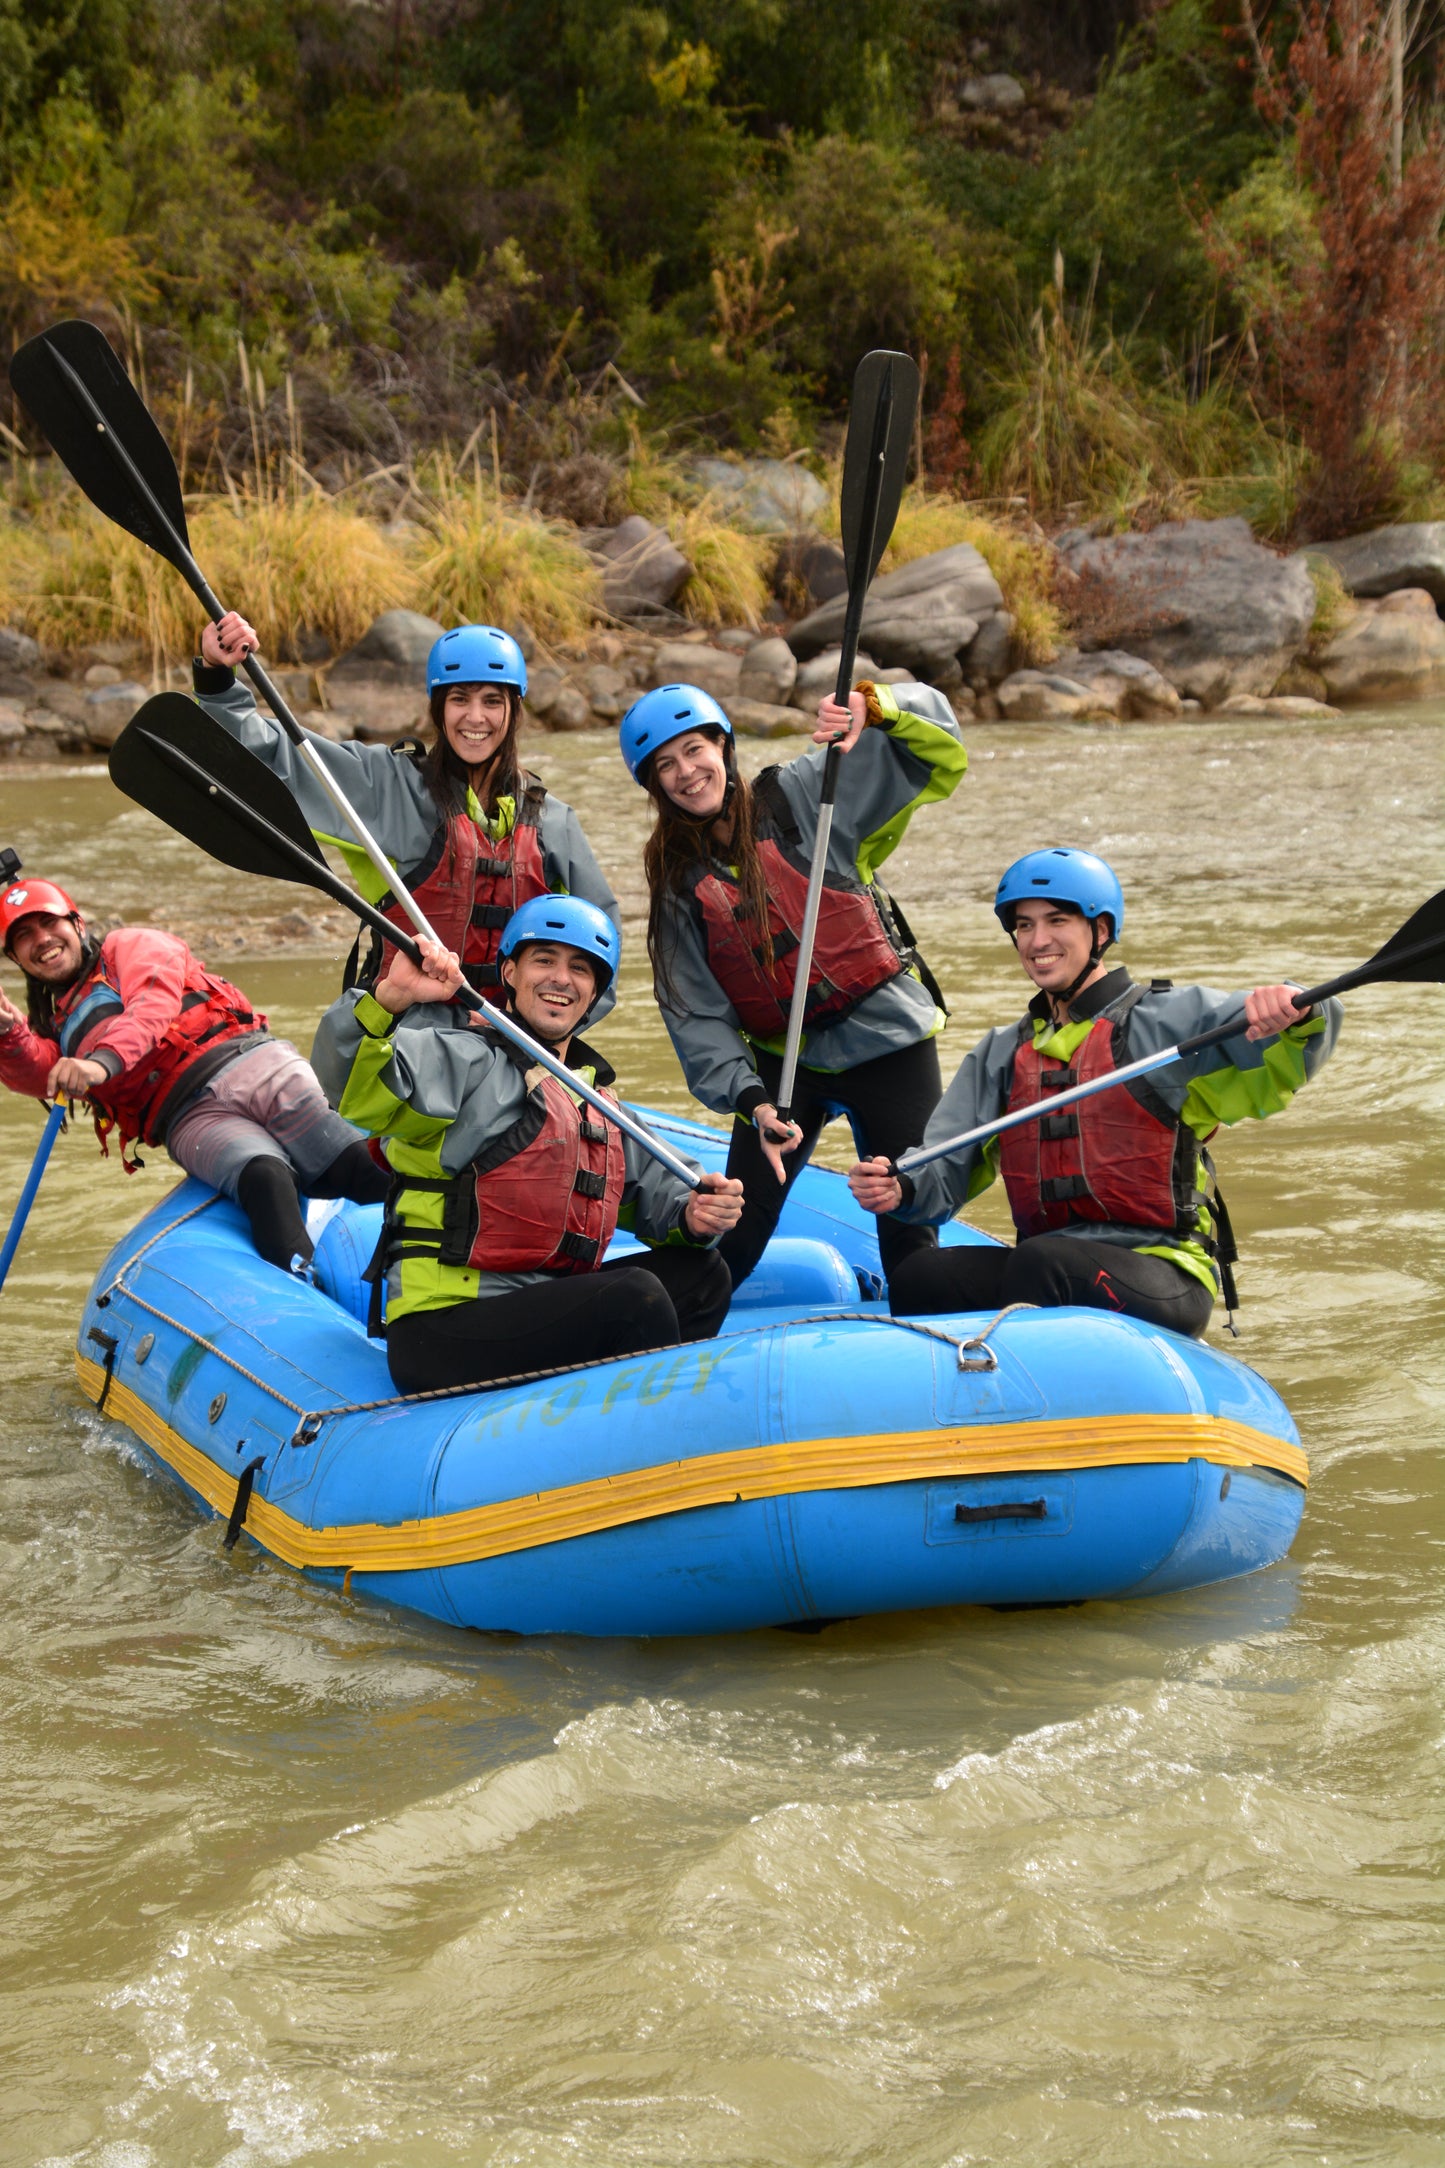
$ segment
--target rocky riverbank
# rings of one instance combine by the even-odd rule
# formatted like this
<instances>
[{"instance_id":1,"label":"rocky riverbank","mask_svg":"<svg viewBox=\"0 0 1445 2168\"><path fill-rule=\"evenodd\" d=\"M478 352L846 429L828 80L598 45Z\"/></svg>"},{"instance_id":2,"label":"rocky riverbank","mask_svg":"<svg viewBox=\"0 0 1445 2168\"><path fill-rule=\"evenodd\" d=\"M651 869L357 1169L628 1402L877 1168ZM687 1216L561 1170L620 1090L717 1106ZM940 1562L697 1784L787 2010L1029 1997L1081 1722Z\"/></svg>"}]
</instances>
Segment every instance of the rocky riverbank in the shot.
<instances>
[{"instance_id":1,"label":"rocky riverbank","mask_svg":"<svg viewBox=\"0 0 1445 2168\"><path fill-rule=\"evenodd\" d=\"M1286 556L1263 547L1241 519L1169 522L1142 534L1061 533L1052 544L1064 639L1048 664L1021 668L1014 619L985 557L967 541L922 556L875 581L866 604L855 676L895 682L920 678L945 692L961 718L1130 722L1227 712L1307 720L1351 706L1426 698L1445 691L1445 523L1395 527ZM544 731L609 729L642 689L685 679L715 695L741 733L777 738L798 732L836 678L845 599L841 550L802 524L815 505L788 505L795 529L779 545L777 592L803 614L778 614L764 625L708 631L689 626L673 606L692 569L665 533L638 516L582 537L601 570L608 625L575 645L546 648L515 626L530 659L529 713ZM154 686L139 649L107 642L62 655L45 652L23 631L0 629L0 759L47 760L104 753ZM410 610L387 610L347 653L273 671L282 692L309 727L333 738L391 742L425 721L421 668L440 625Z\"/></svg>"}]
</instances>

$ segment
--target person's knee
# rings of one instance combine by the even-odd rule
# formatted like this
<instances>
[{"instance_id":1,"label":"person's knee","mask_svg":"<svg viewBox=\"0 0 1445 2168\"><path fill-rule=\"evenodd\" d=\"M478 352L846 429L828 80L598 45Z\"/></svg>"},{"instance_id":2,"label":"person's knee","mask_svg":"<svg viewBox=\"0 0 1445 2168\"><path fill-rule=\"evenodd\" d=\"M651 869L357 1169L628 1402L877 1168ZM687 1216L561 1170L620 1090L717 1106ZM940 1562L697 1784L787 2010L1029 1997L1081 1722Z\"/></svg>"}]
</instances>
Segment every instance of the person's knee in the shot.
<instances>
[{"instance_id":1,"label":"person's knee","mask_svg":"<svg viewBox=\"0 0 1445 2168\"><path fill-rule=\"evenodd\" d=\"M682 1340L693 1341L713 1337L726 1317L733 1291L733 1277L725 1260L716 1249L695 1253L682 1284L673 1290L673 1303Z\"/></svg>"},{"instance_id":2,"label":"person's knee","mask_svg":"<svg viewBox=\"0 0 1445 2168\"><path fill-rule=\"evenodd\" d=\"M598 1282L598 1299L610 1306L614 1353L625 1353L657 1346L677 1345L680 1336L677 1310L667 1290L653 1274L639 1267Z\"/></svg>"},{"instance_id":3,"label":"person's knee","mask_svg":"<svg viewBox=\"0 0 1445 2168\"><path fill-rule=\"evenodd\" d=\"M318 1199L343 1198L363 1205L385 1201L390 1181L389 1172L374 1160L364 1138L355 1138L330 1162L321 1175L306 1184L307 1194Z\"/></svg>"},{"instance_id":4,"label":"person's knee","mask_svg":"<svg viewBox=\"0 0 1445 2168\"><path fill-rule=\"evenodd\" d=\"M897 1316L935 1315L996 1307L1002 1299L1001 1284L1004 1255L991 1246L962 1245L914 1250L895 1264L887 1279L890 1311Z\"/></svg>"},{"instance_id":5,"label":"person's knee","mask_svg":"<svg viewBox=\"0 0 1445 2168\"><path fill-rule=\"evenodd\" d=\"M890 1309L894 1315L925 1314L938 1308L941 1299L947 1305L952 1290L947 1285L948 1274L938 1268L938 1251L913 1251L898 1259L886 1277Z\"/></svg>"},{"instance_id":6,"label":"person's knee","mask_svg":"<svg viewBox=\"0 0 1445 2168\"><path fill-rule=\"evenodd\" d=\"M1077 1261L1077 1248L1064 1237L1042 1235L1022 1240L1006 1257L1003 1269L1001 1295L1005 1304L1024 1303L1040 1306L1062 1306L1078 1299L1072 1287L1072 1268Z\"/></svg>"}]
</instances>

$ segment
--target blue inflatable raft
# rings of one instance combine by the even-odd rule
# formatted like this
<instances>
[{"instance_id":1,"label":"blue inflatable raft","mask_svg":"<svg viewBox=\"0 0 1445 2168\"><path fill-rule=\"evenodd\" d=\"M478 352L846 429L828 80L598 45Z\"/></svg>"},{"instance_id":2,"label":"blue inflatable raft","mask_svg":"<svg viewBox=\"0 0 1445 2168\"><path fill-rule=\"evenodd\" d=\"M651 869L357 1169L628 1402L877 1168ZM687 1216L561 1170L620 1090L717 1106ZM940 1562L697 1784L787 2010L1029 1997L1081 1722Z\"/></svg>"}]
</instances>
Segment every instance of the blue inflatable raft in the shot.
<instances>
[{"instance_id":1,"label":"blue inflatable raft","mask_svg":"<svg viewBox=\"0 0 1445 2168\"><path fill-rule=\"evenodd\" d=\"M79 1329L77 1368L82 1390L209 1510L289 1566L462 1627L621 1636L715 1633L938 1605L1033 1605L1162 1593L1251 1572L1284 1556L1300 1521L1308 1466L1288 1410L1268 1385L1239 1361L1164 1331L1087 1310L1033 1310L898 1322L881 1302L875 1231L838 1176L811 1168L798 1181L776 1240L716 1340L463 1394L398 1398L380 1344L366 1339L361 1271L377 1235L378 1208L315 1206L318 1286L289 1280L258 1260L238 1209L189 1181L120 1242L95 1281ZM721 1165L726 1140L700 1125L652 1117L707 1165ZM954 1226L948 1240L990 1239Z\"/></svg>"}]
</instances>

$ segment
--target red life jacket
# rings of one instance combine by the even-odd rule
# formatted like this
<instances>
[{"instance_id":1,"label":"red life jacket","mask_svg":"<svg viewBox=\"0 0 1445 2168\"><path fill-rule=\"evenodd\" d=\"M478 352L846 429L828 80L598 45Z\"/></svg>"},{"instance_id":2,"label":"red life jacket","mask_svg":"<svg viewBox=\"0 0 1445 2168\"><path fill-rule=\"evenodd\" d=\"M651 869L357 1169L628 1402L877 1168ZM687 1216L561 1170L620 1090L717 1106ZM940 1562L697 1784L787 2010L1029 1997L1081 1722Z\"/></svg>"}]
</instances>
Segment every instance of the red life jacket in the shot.
<instances>
[{"instance_id":1,"label":"red life jacket","mask_svg":"<svg viewBox=\"0 0 1445 2168\"><path fill-rule=\"evenodd\" d=\"M266 1036L266 1017L254 1011L246 997L235 985L209 973L187 949L183 995L178 1012L158 1042L139 1064L86 1093L98 1111L94 1124L104 1152L111 1128L119 1130L123 1163L129 1172L135 1163L125 1157L128 1146L136 1141L149 1145L163 1143L171 1115L241 1050L233 1043L242 1038L258 1043ZM83 1055L85 1042L126 1005L101 952L92 971L56 1001L55 1010L61 1053Z\"/></svg>"},{"instance_id":2,"label":"red life jacket","mask_svg":"<svg viewBox=\"0 0 1445 2168\"><path fill-rule=\"evenodd\" d=\"M378 1289L382 1271L396 1260L419 1255L488 1272L546 1271L562 1275L585 1273L599 1266L616 1229L626 1177L622 1134L506 1041L494 1041L528 1080L528 1094L519 1118L454 1180L396 1175L381 1242L368 1274ZM398 1206L408 1191L439 1192L445 1199L440 1233L399 1219Z\"/></svg>"},{"instance_id":3,"label":"red life jacket","mask_svg":"<svg viewBox=\"0 0 1445 2168\"><path fill-rule=\"evenodd\" d=\"M767 896L774 960L769 970L758 931L741 906L741 893L730 868L715 862L692 882L692 894L701 917L709 967L750 1037L765 1039L785 1034L796 977L796 960L807 897L809 865L798 846L799 831L773 769L764 772L754 784L759 850ZM869 994L921 960L903 943L884 891L853 876L826 875L823 887L803 1021L809 1028L839 1020Z\"/></svg>"},{"instance_id":4,"label":"red life jacket","mask_svg":"<svg viewBox=\"0 0 1445 2168\"><path fill-rule=\"evenodd\" d=\"M1143 1077L1080 1102L1059 1115L1047 1115L1000 1134L1000 1168L1018 1235L1024 1240L1080 1221L1142 1227L1194 1240L1202 1240L1199 1215L1208 1195L1199 1185L1201 1142ZM1031 1017L1021 1024L1007 1111L1037 1104L1051 1094L1109 1073L1129 1062L1126 1017L1148 989L1135 986L1117 1003L1115 1017L1100 1016L1067 1063L1039 1054L1033 1043Z\"/></svg>"},{"instance_id":5,"label":"red life jacket","mask_svg":"<svg viewBox=\"0 0 1445 2168\"><path fill-rule=\"evenodd\" d=\"M501 933L517 907L550 891L538 832L546 788L534 777L519 794L514 825L508 837L494 841L466 814L452 814L437 827L431 848L405 883L445 946L458 955L469 983L479 992L490 993L501 984L496 959ZM363 980L368 986L385 974L396 952L392 943L375 940ZM379 909L399 930L413 932L411 919L389 893L380 900Z\"/></svg>"}]
</instances>

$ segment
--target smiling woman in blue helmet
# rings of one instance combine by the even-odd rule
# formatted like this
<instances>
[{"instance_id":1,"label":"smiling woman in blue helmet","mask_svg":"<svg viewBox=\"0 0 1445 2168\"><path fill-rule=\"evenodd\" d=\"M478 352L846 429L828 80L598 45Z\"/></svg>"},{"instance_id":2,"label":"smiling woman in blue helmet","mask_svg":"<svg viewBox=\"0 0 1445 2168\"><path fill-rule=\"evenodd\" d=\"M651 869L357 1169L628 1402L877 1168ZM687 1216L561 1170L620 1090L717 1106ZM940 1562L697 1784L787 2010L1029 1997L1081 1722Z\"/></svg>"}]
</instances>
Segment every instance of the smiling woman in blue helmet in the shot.
<instances>
[{"instance_id":1,"label":"smiling woman in blue helmet","mask_svg":"<svg viewBox=\"0 0 1445 2168\"><path fill-rule=\"evenodd\" d=\"M941 1086L935 1039L946 1019L941 997L878 873L917 810L949 797L966 772L966 756L949 702L929 685L864 685L852 692L848 706L822 701L812 750L749 781L735 764L732 726L721 707L698 687L674 684L646 694L623 717L619 743L629 771L650 793L658 815L643 858L650 892L648 940L657 1001L692 1092L708 1109L734 1117L727 1170L744 1183L742 1220L721 1246L735 1285L753 1270L777 1224L784 1201L827 1121L846 1113L859 1151L896 1155L920 1137ZM775 1106L827 746L836 741L842 754L791 1121L784 1125ZM905 1255L936 1246L930 1227L880 1225L882 1264L890 1279Z\"/></svg>"},{"instance_id":2,"label":"smiling woman in blue helmet","mask_svg":"<svg viewBox=\"0 0 1445 2168\"><path fill-rule=\"evenodd\" d=\"M709 1172L695 1191L471 1012L451 1005L462 976L455 955L423 941L424 969L396 951L374 990L350 989L323 1016L313 1053L319 1076L347 1118L383 1142L393 1181L373 1272L387 1287L386 1338L392 1377L403 1392L473 1383L712 1336L726 1314L732 1285L714 1246L742 1209L740 1185ZM604 913L577 898L549 896L524 904L501 934L499 961L503 999L526 1029L579 1077L609 1096L614 1072L578 1035L615 980L621 937ZM604 1262L618 1226L634 1232L648 1248Z\"/></svg>"},{"instance_id":3,"label":"smiling woman in blue helmet","mask_svg":"<svg viewBox=\"0 0 1445 2168\"><path fill-rule=\"evenodd\" d=\"M497 951L502 930L518 906L544 893L573 893L596 905L620 926L617 903L573 811L519 765L517 743L528 674L517 641L495 626L459 626L435 641L425 671L433 740L425 750L310 739L421 906L445 947L458 955L469 983L489 998L498 990ZM257 643L253 629L234 611L204 630L193 680L199 701L228 731L285 778L314 833L343 852L359 890L403 930L410 922L353 838L338 834L334 806L286 733L259 709L234 669ZM397 951L373 937L372 952L355 975L367 985L384 975ZM614 1003L609 992L597 1013L605 1015Z\"/></svg>"},{"instance_id":4,"label":"smiling woman in blue helmet","mask_svg":"<svg viewBox=\"0 0 1445 2168\"><path fill-rule=\"evenodd\" d=\"M941 1225L1002 1174L1019 1239L1016 1248L947 1247L910 1259L889 1290L897 1314L931 1314L1023 1303L1085 1306L1126 1313L1195 1337L1203 1335L1220 1286L1232 1304L1232 1242L1222 1208L1208 1190L1213 1170L1204 1146L1219 1126L1280 1112L1329 1056L1338 1033L1341 1006L1333 1000L1302 1015L1285 984L1228 994L1156 980L1142 986L1103 959L1124 929L1124 896L1112 868L1088 851L1058 848L1032 852L1010 867L998 885L994 909L1037 991L1022 1021L989 1032L967 1056L929 1123L924 1143L957 1135L1244 1014L1239 1035L1174 1064L899 1177L881 1157L854 1166L849 1185L864 1208L907 1225Z\"/></svg>"}]
</instances>

